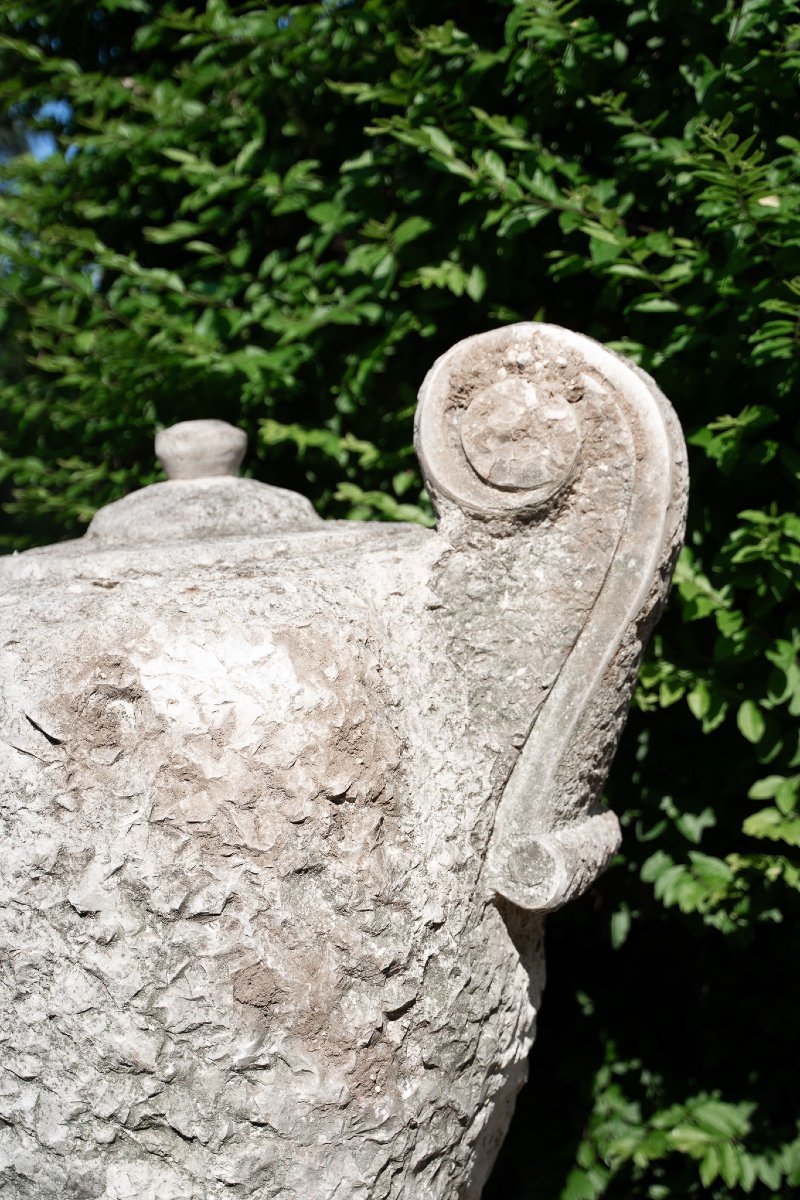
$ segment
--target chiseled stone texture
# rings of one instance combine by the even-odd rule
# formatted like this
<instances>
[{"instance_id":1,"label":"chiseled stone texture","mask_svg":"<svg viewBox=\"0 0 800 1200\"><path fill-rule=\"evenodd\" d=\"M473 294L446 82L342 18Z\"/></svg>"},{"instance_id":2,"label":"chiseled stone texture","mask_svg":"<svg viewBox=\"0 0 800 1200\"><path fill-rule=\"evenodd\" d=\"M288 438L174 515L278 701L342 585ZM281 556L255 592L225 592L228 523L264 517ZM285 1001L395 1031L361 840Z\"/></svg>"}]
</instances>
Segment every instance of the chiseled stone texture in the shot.
<instances>
[{"instance_id":1,"label":"chiseled stone texture","mask_svg":"<svg viewBox=\"0 0 800 1200\"><path fill-rule=\"evenodd\" d=\"M682 524L686 464L674 419L650 381L588 340L546 326L524 325L467 340L438 362L422 391L418 436L423 467L440 515L439 530L319 522L298 497L230 477L193 478L182 433L179 477L103 510L84 540L9 558L0 567L0 816L0 1195L20 1200L419 1200L478 1200L523 1080L543 984L542 915L588 886L616 845L614 818L593 808L622 725L641 647L666 592ZM668 468L657 489L648 480L659 453ZM535 739L549 719L546 747Z\"/></svg>"}]
</instances>

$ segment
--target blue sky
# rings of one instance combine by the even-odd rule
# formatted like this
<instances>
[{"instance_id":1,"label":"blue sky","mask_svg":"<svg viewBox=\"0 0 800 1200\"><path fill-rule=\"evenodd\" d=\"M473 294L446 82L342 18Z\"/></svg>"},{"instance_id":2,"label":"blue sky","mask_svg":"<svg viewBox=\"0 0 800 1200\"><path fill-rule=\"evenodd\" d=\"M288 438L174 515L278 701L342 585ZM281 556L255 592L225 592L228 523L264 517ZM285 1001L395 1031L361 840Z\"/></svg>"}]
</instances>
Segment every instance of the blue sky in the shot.
<instances>
[{"instance_id":1,"label":"blue sky","mask_svg":"<svg viewBox=\"0 0 800 1200\"><path fill-rule=\"evenodd\" d=\"M45 159L56 151L56 139L50 131L28 130L25 135L30 151L37 160ZM67 124L72 114L72 107L65 100L54 100L45 102L36 114L36 121L53 120L63 126Z\"/></svg>"}]
</instances>

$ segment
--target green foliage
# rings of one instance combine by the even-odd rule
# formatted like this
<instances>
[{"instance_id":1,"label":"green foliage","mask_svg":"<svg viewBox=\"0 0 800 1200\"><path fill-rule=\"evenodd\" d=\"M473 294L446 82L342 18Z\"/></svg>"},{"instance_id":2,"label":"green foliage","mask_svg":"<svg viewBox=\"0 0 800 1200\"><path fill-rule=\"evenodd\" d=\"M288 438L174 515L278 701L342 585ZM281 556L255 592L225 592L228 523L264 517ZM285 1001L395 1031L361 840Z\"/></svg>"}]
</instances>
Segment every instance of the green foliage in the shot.
<instances>
[{"instance_id":1,"label":"green foliage","mask_svg":"<svg viewBox=\"0 0 800 1200\"><path fill-rule=\"evenodd\" d=\"M609 789L626 827L625 852L588 900L552 921L550 983L533 1070L548 1079L548 1104L527 1097L489 1191L498 1200L616 1200L788 1196L800 1186L800 1144L795 1114L796 1008L787 931L800 915L798 587L800 543L797 392L800 336L799 21L794 0L494 0L461 9L438 0L341 0L290 6L133 0L10 0L0 10L0 326L0 469L6 550L76 534L99 505L157 477L150 446L157 427L190 416L222 416L249 430L252 474L307 492L328 516L431 521L410 448L414 392L435 356L461 337L509 320L544 319L578 329L618 348L653 373L678 410L690 443L693 489L689 531L670 610L654 639ZM20 153L20 128L53 135L57 152L40 161ZM53 115L52 101L67 102L65 122Z\"/></svg>"},{"instance_id":2,"label":"green foliage","mask_svg":"<svg viewBox=\"0 0 800 1200\"><path fill-rule=\"evenodd\" d=\"M731 1189L752 1194L760 1185L773 1195L782 1187L793 1188L800 1184L800 1125L796 1137L778 1152L762 1149L752 1144L754 1102L727 1103L716 1095L698 1094L680 1104L653 1110L645 1117L641 1105L625 1095L625 1074L641 1071L641 1064L633 1062L622 1071L606 1068L597 1073L598 1101L592 1122L593 1137L579 1157L579 1164L569 1176L563 1193L565 1200L593 1200L606 1194L610 1180L624 1170L638 1183L649 1175L658 1176L671 1157L683 1158L684 1195L730 1195ZM674 1194L667 1184L651 1184L647 1194L656 1197ZM604 1147L603 1159L597 1159L592 1152L597 1144ZM650 1092L657 1090L658 1081L648 1080Z\"/></svg>"}]
</instances>

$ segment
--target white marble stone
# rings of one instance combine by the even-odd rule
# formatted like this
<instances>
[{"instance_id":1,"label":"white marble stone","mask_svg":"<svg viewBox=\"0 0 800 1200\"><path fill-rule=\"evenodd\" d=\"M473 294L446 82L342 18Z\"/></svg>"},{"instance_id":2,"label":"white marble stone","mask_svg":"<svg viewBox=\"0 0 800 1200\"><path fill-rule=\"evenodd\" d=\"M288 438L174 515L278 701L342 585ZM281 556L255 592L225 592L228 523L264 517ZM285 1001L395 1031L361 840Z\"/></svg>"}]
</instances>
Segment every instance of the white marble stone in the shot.
<instances>
[{"instance_id":1,"label":"white marble stone","mask_svg":"<svg viewBox=\"0 0 800 1200\"><path fill-rule=\"evenodd\" d=\"M616 818L596 805L622 727L643 644L661 609L680 540L687 487L683 442L673 412L648 376L587 338L554 327L524 323L465 340L437 361L421 388L417 448L439 519L437 530L320 521L304 498L233 476L242 436L217 422L160 433L158 447L174 477L99 511L84 539L7 558L0 565L0 810L4 850L0 860L0 1193L21 1200L478 1200L524 1077L543 983L543 915L588 888L619 843Z\"/></svg>"}]
</instances>

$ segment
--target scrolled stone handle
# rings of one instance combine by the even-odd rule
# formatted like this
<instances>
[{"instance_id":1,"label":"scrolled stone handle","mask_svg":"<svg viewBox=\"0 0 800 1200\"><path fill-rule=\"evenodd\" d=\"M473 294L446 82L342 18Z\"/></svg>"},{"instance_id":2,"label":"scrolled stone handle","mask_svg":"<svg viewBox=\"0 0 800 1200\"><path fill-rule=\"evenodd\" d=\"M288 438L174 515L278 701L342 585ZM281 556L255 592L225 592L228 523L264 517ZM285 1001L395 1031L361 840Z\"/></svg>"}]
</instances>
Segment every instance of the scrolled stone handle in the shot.
<instances>
[{"instance_id":1,"label":"scrolled stone handle","mask_svg":"<svg viewBox=\"0 0 800 1200\"><path fill-rule=\"evenodd\" d=\"M588 338L554 326L525 323L495 330L460 342L435 363L421 389L416 426L417 451L443 534L452 544L452 555L441 574L439 589L449 595L452 644L470 646L462 658L468 674L476 740L500 745L498 801L484 872L487 889L526 909L549 911L585 889L610 860L620 842L617 818L596 805L622 728L642 648L664 602L683 529L687 483L685 449L676 417L653 381L631 363Z\"/></svg>"},{"instance_id":2,"label":"scrolled stone handle","mask_svg":"<svg viewBox=\"0 0 800 1200\"><path fill-rule=\"evenodd\" d=\"M581 438L579 417L567 396L547 379L535 380L518 372L519 364L531 360L529 350L507 355L509 367L500 366L492 373L500 376L484 383L476 366L440 359L428 376L417 412L417 445L427 485L434 497L445 497L475 517L527 517L556 496L573 478L580 451Z\"/></svg>"}]
</instances>

